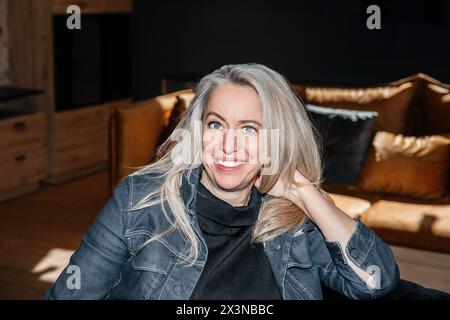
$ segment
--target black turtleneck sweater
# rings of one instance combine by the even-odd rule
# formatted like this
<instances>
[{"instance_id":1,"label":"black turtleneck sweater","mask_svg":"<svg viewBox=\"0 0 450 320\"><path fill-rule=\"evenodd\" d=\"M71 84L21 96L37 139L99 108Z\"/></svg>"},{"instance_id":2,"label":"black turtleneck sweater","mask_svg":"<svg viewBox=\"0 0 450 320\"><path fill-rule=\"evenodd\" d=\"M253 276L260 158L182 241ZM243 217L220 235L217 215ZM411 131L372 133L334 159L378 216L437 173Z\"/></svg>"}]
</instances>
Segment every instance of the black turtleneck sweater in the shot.
<instances>
[{"instance_id":1,"label":"black turtleneck sweater","mask_svg":"<svg viewBox=\"0 0 450 320\"><path fill-rule=\"evenodd\" d=\"M270 266L261 243L255 244L250 244L252 227L257 218L261 202L261 197L257 189L253 187L248 205L235 207L213 195L206 187L199 183L197 199L197 211L200 227L205 239L208 249L208 257L202 274L190 298L191 300L220 299L231 299L280 300L281 296Z\"/></svg>"}]
</instances>

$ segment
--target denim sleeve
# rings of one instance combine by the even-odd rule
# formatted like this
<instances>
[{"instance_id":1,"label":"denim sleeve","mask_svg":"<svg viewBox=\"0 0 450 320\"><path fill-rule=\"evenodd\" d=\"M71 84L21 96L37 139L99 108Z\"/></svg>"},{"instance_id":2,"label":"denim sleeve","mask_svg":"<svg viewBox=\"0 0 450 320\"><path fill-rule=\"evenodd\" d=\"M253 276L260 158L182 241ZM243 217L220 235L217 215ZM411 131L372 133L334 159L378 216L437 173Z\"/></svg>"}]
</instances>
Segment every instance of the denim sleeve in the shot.
<instances>
[{"instance_id":1,"label":"denim sleeve","mask_svg":"<svg viewBox=\"0 0 450 320\"><path fill-rule=\"evenodd\" d=\"M54 284L45 294L45 299L101 299L105 298L114 285L117 280L122 263L126 260L129 253L127 241L124 237L124 232L126 228L127 207L130 200L129 186L131 177L128 177L117 186L112 197L107 202L88 230L83 236L79 247L70 258L69 264L60 275Z\"/></svg>"},{"instance_id":2,"label":"denim sleeve","mask_svg":"<svg viewBox=\"0 0 450 320\"><path fill-rule=\"evenodd\" d=\"M322 254L321 263L319 267L321 280L325 285L337 292L351 299L375 299L389 293L395 289L399 280L399 270L394 257L393 253L387 244L382 241L374 232L358 220L356 220L356 228L344 249L338 241L328 241L322 237L326 248ZM351 267L347 261L348 257L358 267L372 275L376 279L376 284L368 285Z\"/></svg>"}]
</instances>

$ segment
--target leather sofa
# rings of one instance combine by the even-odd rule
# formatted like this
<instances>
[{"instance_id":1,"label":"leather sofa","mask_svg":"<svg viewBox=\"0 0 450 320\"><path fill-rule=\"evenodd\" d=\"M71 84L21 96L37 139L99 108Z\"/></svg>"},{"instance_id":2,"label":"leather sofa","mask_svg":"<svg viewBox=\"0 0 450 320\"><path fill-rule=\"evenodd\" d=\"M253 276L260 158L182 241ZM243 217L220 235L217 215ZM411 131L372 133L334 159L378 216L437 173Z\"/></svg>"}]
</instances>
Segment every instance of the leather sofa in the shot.
<instances>
[{"instance_id":1,"label":"leather sofa","mask_svg":"<svg viewBox=\"0 0 450 320\"><path fill-rule=\"evenodd\" d=\"M335 85L293 84L293 88L305 104L312 104L330 108L377 111L379 116L374 126L375 135L366 153L356 181L349 183L324 181L323 187L332 196L336 205L350 215L360 219L388 243L415 248L450 253L450 86L423 74L417 74L394 82L379 85L355 87ZM192 90L187 89L135 103L130 107L121 107L114 110L111 117L110 162L110 185L112 191L117 182L136 169L153 161L156 147L169 135L183 111L188 107L193 95Z\"/></svg>"}]
</instances>

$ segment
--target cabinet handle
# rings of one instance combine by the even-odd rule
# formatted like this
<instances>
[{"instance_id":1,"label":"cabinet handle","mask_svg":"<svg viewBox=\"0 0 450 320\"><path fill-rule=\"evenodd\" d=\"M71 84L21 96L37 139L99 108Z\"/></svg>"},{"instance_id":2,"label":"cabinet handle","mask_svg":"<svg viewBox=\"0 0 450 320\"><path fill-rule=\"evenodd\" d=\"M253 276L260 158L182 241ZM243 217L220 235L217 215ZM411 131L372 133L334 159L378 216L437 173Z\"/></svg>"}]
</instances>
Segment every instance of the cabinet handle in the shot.
<instances>
[{"instance_id":1,"label":"cabinet handle","mask_svg":"<svg viewBox=\"0 0 450 320\"><path fill-rule=\"evenodd\" d=\"M21 121L14 123L14 128L16 131L20 131L20 132L25 130L26 128L26 123L24 121Z\"/></svg>"},{"instance_id":2,"label":"cabinet handle","mask_svg":"<svg viewBox=\"0 0 450 320\"><path fill-rule=\"evenodd\" d=\"M18 162L24 162L22 161L26 160L27 156L25 155L20 155L16 157L15 156L15 161Z\"/></svg>"}]
</instances>

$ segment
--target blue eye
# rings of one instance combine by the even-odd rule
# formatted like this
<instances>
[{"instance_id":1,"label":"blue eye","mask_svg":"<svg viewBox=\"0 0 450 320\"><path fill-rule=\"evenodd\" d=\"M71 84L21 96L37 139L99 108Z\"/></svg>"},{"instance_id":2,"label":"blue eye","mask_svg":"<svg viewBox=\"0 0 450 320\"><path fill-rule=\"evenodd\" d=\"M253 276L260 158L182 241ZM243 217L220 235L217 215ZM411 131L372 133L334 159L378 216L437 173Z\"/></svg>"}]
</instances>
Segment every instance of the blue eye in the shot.
<instances>
[{"instance_id":1,"label":"blue eye","mask_svg":"<svg viewBox=\"0 0 450 320\"><path fill-rule=\"evenodd\" d=\"M220 123L215 121L210 122L208 123L208 127L212 129L220 129L221 127ZM214 126L215 125L217 126Z\"/></svg>"},{"instance_id":2,"label":"blue eye","mask_svg":"<svg viewBox=\"0 0 450 320\"><path fill-rule=\"evenodd\" d=\"M245 126L244 128L243 126L243 130L245 134L253 134L257 132L257 130L253 127L249 126Z\"/></svg>"}]
</instances>

